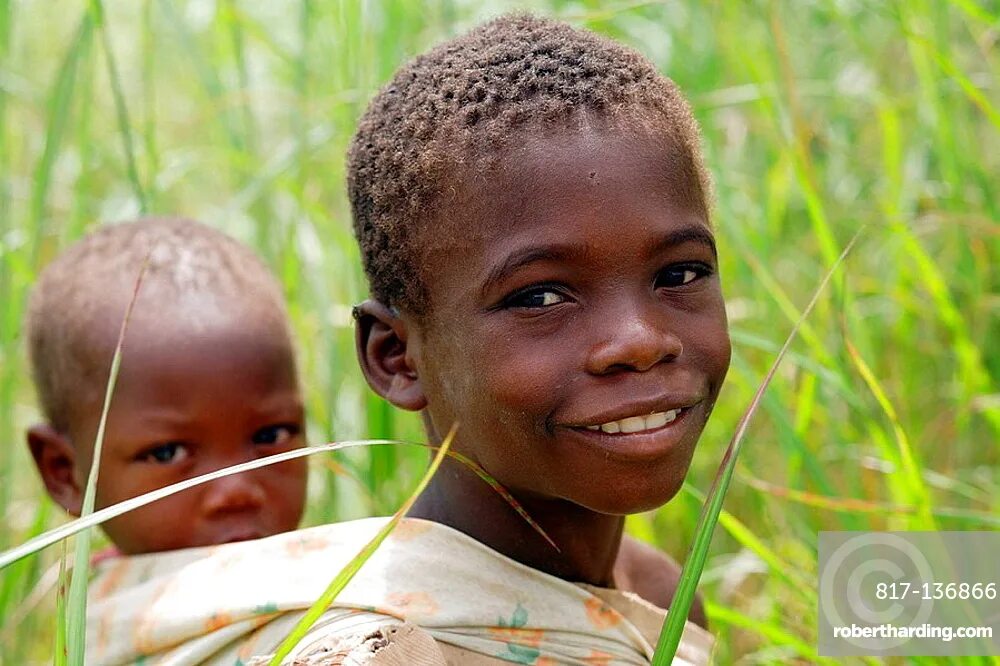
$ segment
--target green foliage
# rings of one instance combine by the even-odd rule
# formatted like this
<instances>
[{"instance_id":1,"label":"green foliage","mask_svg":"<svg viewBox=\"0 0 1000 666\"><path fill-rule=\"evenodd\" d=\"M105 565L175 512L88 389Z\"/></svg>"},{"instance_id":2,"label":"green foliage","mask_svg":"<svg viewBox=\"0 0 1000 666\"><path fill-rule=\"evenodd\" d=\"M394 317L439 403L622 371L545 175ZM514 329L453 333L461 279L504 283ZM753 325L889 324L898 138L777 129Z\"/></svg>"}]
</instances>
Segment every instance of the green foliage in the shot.
<instances>
[{"instance_id":1,"label":"green foliage","mask_svg":"<svg viewBox=\"0 0 1000 666\"><path fill-rule=\"evenodd\" d=\"M700 586L720 643L717 662L809 660L815 645L816 605L801 583L815 578L817 531L827 529L915 529L932 521L942 529L981 529L1000 515L1000 345L1000 243L999 6L995 0L755 1L748 2L547 0L530 3L454 0L341 0L325 3L190 2L183 0L0 2L0 438L0 551L22 543L61 521L32 471L23 432L37 418L20 331L28 291L42 265L93 225L148 213L184 214L218 226L259 249L285 284L298 341L312 443L370 437L423 440L418 420L370 397L356 368L348 308L365 294L344 194L344 153L356 119L373 92L405 58L494 13L527 6L624 40L648 55L686 91L702 124L708 161L716 181L716 224L734 344L734 365L692 467L689 488L663 509L629 519L629 530L681 558L690 546L701 505L696 489L707 491L740 415L833 258L863 224L868 229L794 342L750 426ZM426 470L427 454L417 447L360 447L336 459L348 475L314 464L307 523L394 512ZM60 553L51 549L13 564L0 575L0 618L23 617L15 632L0 629L0 663L49 662L55 643L55 592L32 610L32 594Z\"/></svg>"}]
</instances>

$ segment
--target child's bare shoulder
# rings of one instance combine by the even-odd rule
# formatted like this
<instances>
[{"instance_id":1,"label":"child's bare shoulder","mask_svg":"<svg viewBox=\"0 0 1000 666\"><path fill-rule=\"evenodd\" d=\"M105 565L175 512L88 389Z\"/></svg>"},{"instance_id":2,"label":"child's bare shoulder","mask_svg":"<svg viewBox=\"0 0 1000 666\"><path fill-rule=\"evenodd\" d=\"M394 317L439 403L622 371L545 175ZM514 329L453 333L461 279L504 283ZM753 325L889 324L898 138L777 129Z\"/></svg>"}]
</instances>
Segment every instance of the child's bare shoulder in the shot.
<instances>
[{"instance_id":1,"label":"child's bare shoulder","mask_svg":"<svg viewBox=\"0 0 1000 666\"><path fill-rule=\"evenodd\" d=\"M681 567L673 558L654 547L628 536L624 536L615 568L615 577L620 589L632 592L646 600L662 608L670 608L680 577ZM707 617L700 596L696 595L688 619L700 626L707 628Z\"/></svg>"}]
</instances>

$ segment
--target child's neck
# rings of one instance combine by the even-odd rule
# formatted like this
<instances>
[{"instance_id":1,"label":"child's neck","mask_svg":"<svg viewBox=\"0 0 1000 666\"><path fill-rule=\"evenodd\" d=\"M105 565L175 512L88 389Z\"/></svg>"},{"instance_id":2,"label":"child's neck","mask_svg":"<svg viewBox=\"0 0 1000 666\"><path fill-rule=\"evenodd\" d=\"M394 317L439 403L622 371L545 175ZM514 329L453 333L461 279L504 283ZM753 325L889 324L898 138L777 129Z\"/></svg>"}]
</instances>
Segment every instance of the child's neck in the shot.
<instances>
[{"instance_id":1,"label":"child's neck","mask_svg":"<svg viewBox=\"0 0 1000 666\"><path fill-rule=\"evenodd\" d=\"M546 498L517 497L523 507L559 547L559 553L520 516L512 508L498 493L460 464L447 460L408 515L449 525L512 559L565 580L607 587L613 587L612 573L622 538L624 518L596 513L565 501Z\"/></svg>"}]
</instances>

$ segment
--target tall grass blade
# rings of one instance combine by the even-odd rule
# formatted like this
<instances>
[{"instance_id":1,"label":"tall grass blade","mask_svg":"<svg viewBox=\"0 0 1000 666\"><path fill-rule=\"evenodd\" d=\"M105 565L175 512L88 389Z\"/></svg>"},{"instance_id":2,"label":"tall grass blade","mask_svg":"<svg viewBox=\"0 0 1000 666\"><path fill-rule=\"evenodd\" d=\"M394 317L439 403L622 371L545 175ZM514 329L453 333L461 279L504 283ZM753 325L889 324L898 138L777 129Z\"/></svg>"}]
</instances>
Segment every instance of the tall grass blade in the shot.
<instances>
[{"instance_id":1,"label":"tall grass blade","mask_svg":"<svg viewBox=\"0 0 1000 666\"><path fill-rule=\"evenodd\" d=\"M12 618L17 616L18 611L15 605L25 592L28 582L36 578L39 567L39 559L35 558L19 562L6 573L0 577L0 617L5 631ZM36 511L33 522L27 534L38 535L42 533L50 518L52 511L52 505L45 503L40 505ZM4 662L0 657L0 663Z\"/></svg>"},{"instance_id":2,"label":"tall grass blade","mask_svg":"<svg viewBox=\"0 0 1000 666\"><path fill-rule=\"evenodd\" d=\"M13 173L13 160L10 156L10 148L9 144L7 114L9 93L0 85L0 166L5 174ZM0 62L8 62L10 49L14 10L12 6L11 0L0 0ZM6 234L12 224L11 215L10 186L6 179L0 179L0 234ZM7 283L6 276L0 276L0 299L5 298L7 291Z\"/></svg>"},{"instance_id":3,"label":"tall grass blade","mask_svg":"<svg viewBox=\"0 0 1000 666\"><path fill-rule=\"evenodd\" d=\"M159 5L179 36L183 49L195 67L203 87L210 100L213 113L219 120L231 146L241 155L246 148L241 134L236 130L236 124L231 117L232 115L229 105L225 100L226 91L219 74L211 64L210 59L205 57L195 37L181 15L176 3L169 0L159 0Z\"/></svg>"},{"instance_id":4,"label":"tall grass blade","mask_svg":"<svg viewBox=\"0 0 1000 666\"><path fill-rule=\"evenodd\" d=\"M77 539L67 607L67 618L68 626L66 630L69 663L75 666L83 666L85 657L87 591L91 537L91 533L85 529ZM132 295L126 310L120 329L113 357L102 410L93 448L92 459L81 509L81 517L86 517L94 512L99 470L106 422L119 372L124 339L149 261L148 254L136 279Z\"/></svg>"},{"instance_id":5,"label":"tall grass blade","mask_svg":"<svg viewBox=\"0 0 1000 666\"><path fill-rule=\"evenodd\" d=\"M803 321L814 308L825 288L860 236L863 227L851 239L826 273L800 317L796 322L738 424L708 495L708 499L700 516L692 546L684 563L677 589L658 641L651 666L665 666L673 662L706 560L709 547L735 467L744 437L750 422L789 347L794 339Z\"/></svg>"},{"instance_id":6,"label":"tall grass blade","mask_svg":"<svg viewBox=\"0 0 1000 666\"><path fill-rule=\"evenodd\" d=\"M227 476L323 452L354 446L395 443L388 440L370 440L364 441L335 443L319 446L298 449L232 466L169 485L93 512L52 529L0 554L0 571L23 558L34 554L58 542L124 514L193 487Z\"/></svg>"},{"instance_id":7,"label":"tall grass blade","mask_svg":"<svg viewBox=\"0 0 1000 666\"><path fill-rule=\"evenodd\" d=\"M393 445L407 445L430 447L426 444L394 440L357 440L309 447L285 452L224 468L167 486L104 508L43 533L18 546L0 554L0 571L20 560L85 530L129 512L193 487L227 476L325 452L360 446ZM448 451L448 455L468 466L510 503L513 509L549 543L555 547L554 543L537 522L533 520L519 503L493 478L468 458L453 451Z\"/></svg>"},{"instance_id":8,"label":"tall grass blade","mask_svg":"<svg viewBox=\"0 0 1000 666\"><path fill-rule=\"evenodd\" d=\"M1000 129L1000 112L991 104L989 100L969 78L943 53L936 49L930 41L918 34L909 34L910 38L924 46L938 65L951 79L955 81L973 104L982 112L995 128Z\"/></svg>"},{"instance_id":9,"label":"tall grass blade","mask_svg":"<svg viewBox=\"0 0 1000 666\"><path fill-rule=\"evenodd\" d=\"M469 458L457 452L449 452L449 456L466 465L506 501L516 513L558 552L561 552L558 546L543 529L528 513L509 491L478 465Z\"/></svg>"},{"instance_id":10,"label":"tall grass blade","mask_svg":"<svg viewBox=\"0 0 1000 666\"><path fill-rule=\"evenodd\" d=\"M930 511L931 501L922 477L920 463L916 458L905 431L902 426L895 410L880 382L850 340L845 337L846 348L850 358L890 422L897 444L899 457L910 493L918 508L918 513L923 523L919 528L929 530L937 529Z\"/></svg>"},{"instance_id":11,"label":"tall grass blade","mask_svg":"<svg viewBox=\"0 0 1000 666\"><path fill-rule=\"evenodd\" d=\"M431 464L413 492L385 525L334 578L320 597L309 609L278 648L269 662L269 666L279 666L284 658L288 656L312 626L329 607L343 589L395 528L420 496L436 472L448 451L454 438L458 425L455 424L443 440Z\"/></svg>"},{"instance_id":12,"label":"tall grass blade","mask_svg":"<svg viewBox=\"0 0 1000 666\"><path fill-rule=\"evenodd\" d=\"M832 511L848 513L918 515L925 507L913 505L900 505L848 497L831 497L794 489L776 486L760 479L750 478L744 481L749 486L771 496L810 507ZM930 514L936 518L946 518L959 519L973 526L987 526L1000 529L1000 515L986 512L950 507L931 507Z\"/></svg>"},{"instance_id":13,"label":"tall grass blade","mask_svg":"<svg viewBox=\"0 0 1000 666\"><path fill-rule=\"evenodd\" d=\"M157 192L156 177L160 170L160 158L157 140L157 88L155 80L155 67L158 44L155 31L154 4L155 0L144 0L142 11L142 64L141 68L142 125L141 137L148 184L146 190L149 197L149 206L155 210Z\"/></svg>"},{"instance_id":14,"label":"tall grass blade","mask_svg":"<svg viewBox=\"0 0 1000 666\"><path fill-rule=\"evenodd\" d=\"M59 577L64 557L62 552L58 561L47 569L38 577L38 581L17 607L5 615L3 626L0 630L0 644L12 642L18 631L28 619L30 614L38 610L40 605L49 598L52 590L58 590L60 583ZM66 569L67 575L66 580L68 583L68 575L71 570L67 562ZM65 589L62 594L65 598Z\"/></svg>"},{"instance_id":15,"label":"tall grass blade","mask_svg":"<svg viewBox=\"0 0 1000 666\"><path fill-rule=\"evenodd\" d=\"M91 0L90 10L94 18L94 22L99 32L105 56L106 65L114 101L119 128L126 160L128 178L138 202L141 216L148 211L147 198L139 177L132 136L131 125L119 74L113 51L101 0Z\"/></svg>"},{"instance_id":16,"label":"tall grass blade","mask_svg":"<svg viewBox=\"0 0 1000 666\"><path fill-rule=\"evenodd\" d=\"M60 551L59 570L57 586L55 641L53 655L53 666L66 666L68 657L66 641L66 591L67 569L67 542L63 540Z\"/></svg>"},{"instance_id":17,"label":"tall grass blade","mask_svg":"<svg viewBox=\"0 0 1000 666\"><path fill-rule=\"evenodd\" d=\"M754 632L768 639L768 646L784 646L794 650L798 657L810 664L828 664L833 665L841 663L835 659L820 657L815 648L788 631L772 623L754 618L717 604L706 601L706 612L711 622L744 628Z\"/></svg>"},{"instance_id":18,"label":"tall grass blade","mask_svg":"<svg viewBox=\"0 0 1000 666\"><path fill-rule=\"evenodd\" d=\"M48 106L49 112L46 126L44 147L34 171L27 228L32 230L34 237L32 245L32 266L37 265L40 250L43 245L41 241L48 226L45 219L45 207L56 161L70 116L70 107L74 90L78 64L89 49L93 30L93 25L89 11L85 12L81 19L75 36L65 55L52 90Z\"/></svg>"},{"instance_id":19,"label":"tall grass blade","mask_svg":"<svg viewBox=\"0 0 1000 666\"><path fill-rule=\"evenodd\" d=\"M719 522L723 527L740 545L756 555L760 560L766 564L775 575L781 578L794 590L811 601L815 599L815 593L810 582L804 579L789 562L767 545L759 538L742 522L730 513L723 509L720 513ZM706 496L686 482L682 488L698 501L704 503Z\"/></svg>"},{"instance_id":20,"label":"tall grass blade","mask_svg":"<svg viewBox=\"0 0 1000 666\"><path fill-rule=\"evenodd\" d=\"M957 7L963 12L971 18L995 27L1000 26L1000 14L995 15L991 14L983 7L978 4L973 0L949 0L949 4Z\"/></svg>"}]
</instances>

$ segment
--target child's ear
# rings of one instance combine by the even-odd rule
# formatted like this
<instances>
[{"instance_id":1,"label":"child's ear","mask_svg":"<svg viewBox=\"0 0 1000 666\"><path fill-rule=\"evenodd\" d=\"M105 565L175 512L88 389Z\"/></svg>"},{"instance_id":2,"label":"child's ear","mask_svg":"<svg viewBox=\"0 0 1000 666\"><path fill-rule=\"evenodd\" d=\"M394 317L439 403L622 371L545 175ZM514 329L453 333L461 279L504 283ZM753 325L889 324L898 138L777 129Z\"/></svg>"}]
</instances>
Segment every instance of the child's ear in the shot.
<instances>
[{"instance_id":1,"label":"child's ear","mask_svg":"<svg viewBox=\"0 0 1000 666\"><path fill-rule=\"evenodd\" d=\"M74 473L76 452L67 438L50 425L45 424L32 426L27 432L27 442L37 468L44 484L51 498L73 516L79 516L82 505L82 495Z\"/></svg>"},{"instance_id":2,"label":"child's ear","mask_svg":"<svg viewBox=\"0 0 1000 666\"><path fill-rule=\"evenodd\" d=\"M368 383L375 392L397 407L412 411L420 411L427 403L416 369L413 365L407 349L408 332L407 323L395 312L380 302L369 299L354 308L357 354L364 375Z\"/></svg>"}]
</instances>

